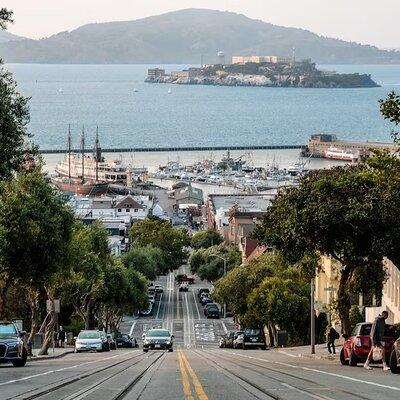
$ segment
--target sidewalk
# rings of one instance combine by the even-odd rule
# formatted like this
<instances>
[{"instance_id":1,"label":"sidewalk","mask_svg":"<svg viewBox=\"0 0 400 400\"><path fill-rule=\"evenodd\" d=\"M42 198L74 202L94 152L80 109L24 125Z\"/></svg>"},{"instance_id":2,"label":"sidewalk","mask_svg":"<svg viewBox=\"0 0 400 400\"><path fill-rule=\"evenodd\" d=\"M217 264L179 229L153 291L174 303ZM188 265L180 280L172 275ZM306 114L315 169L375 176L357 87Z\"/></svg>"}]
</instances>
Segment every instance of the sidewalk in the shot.
<instances>
[{"instance_id":1,"label":"sidewalk","mask_svg":"<svg viewBox=\"0 0 400 400\"><path fill-rule=\"evenodd\" d=\"M69 347L61 348L55 348L53 354L53 349L49 347L48 354L49 355L43 355L39 356L38 354L40 349L32 349L33 355L32 357L28 357L28 362L35 361L50 359L60 358L66 355L74 352L74 347L72 346L67 346Z\"/></svg>"},{"instance_id":2,"label":"sidewalk","mask_svg":"<svg viewBox=\"0 0 400 400\"><path fill-rule=\"evenodd\" d=\"M318 359L325 359L333 361L339 361L339 356L342 345L337 343L336 348L336 354L329 354L326 343L324 344L317 344L315 347L315 354L311 354L311 345L277 349L277 351L285 354L292 357L302 357Z\"/></svg>"}]
</instances>

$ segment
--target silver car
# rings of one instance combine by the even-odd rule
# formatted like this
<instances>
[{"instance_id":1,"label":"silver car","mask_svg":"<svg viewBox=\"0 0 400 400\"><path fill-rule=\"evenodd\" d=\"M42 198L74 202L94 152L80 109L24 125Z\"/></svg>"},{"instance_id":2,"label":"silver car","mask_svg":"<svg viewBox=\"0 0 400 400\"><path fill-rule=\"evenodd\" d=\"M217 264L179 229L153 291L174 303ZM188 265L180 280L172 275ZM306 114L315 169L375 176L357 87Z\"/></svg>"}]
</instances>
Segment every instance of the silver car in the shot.
<instances>
[{"instance_id":1,"label":"silver car","mask_svg":"<svg viewBox=\"0 0 400 400\"><path fill-rule=\"evenodd\" d=\"M84 351L110 351L110 346L105 333L97 330L85 330L80 332L75 342L75 351L76 353Z\"/></svg>"}]
</instances>

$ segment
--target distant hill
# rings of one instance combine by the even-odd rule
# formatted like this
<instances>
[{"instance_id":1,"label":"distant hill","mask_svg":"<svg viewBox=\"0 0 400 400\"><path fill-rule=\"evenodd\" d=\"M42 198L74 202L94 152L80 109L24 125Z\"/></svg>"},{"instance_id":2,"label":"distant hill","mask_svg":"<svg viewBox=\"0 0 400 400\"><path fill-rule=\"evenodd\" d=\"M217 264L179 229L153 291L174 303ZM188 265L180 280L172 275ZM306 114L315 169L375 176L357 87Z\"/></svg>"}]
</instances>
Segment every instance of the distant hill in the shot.
<instances>
[{"instance_id":1,"label":"distant hill","mask_svg":"<svg viewBox=\"0 0 400 400\"><path fill-rule=\"evenodd\" d=\"M15 35L3 30L0 30L0 43L3 43L11 41L22 40L26 38L19 36Z\"/></svg>"},{"instance_id":2,"label":"distant hill","mask_svg":"<svg viewBox=\"0 0 400 400\"><path fill-rule=\"evenodd\" d=\"M187 9L133 21L88 24L70 32L62 32L41 40L23 40L12 42L0 43L0 55L6 62L37 63L147 63L151 64L172 63L199 63L202 54L205 63L216 63L217 51L224 51L228 61L232 55L248 55L252 54L290 56L295 46L297 59L310 58L318 63L400 63L400 52L380 50L376 47L320 36L307 30L277 26L258 20L251 19L235 13L201 9Z\"/></svg>"}]
</instances>

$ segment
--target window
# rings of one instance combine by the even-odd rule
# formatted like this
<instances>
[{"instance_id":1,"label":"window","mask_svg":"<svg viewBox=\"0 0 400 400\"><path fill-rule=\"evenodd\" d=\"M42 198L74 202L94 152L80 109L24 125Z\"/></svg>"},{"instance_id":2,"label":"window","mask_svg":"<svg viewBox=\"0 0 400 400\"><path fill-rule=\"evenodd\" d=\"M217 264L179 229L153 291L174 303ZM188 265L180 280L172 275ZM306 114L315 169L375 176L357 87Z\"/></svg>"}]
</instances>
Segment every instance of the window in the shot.
<instances>
[{"instance_id":1,"label":"window","mask_svg":"<svg viewBox=\"0 0 400 400\"><path fill-rule=\"evenodd\" d=\"M138 209L134 209L135 214L137 211L138 213Z\"/></svg>"},{"instance_id":2,"label":"window","mask_svg":"<svg viewBox=\"0 0 400 400\"><path fill-rule=\"evenodd\" d=\"M130 209L128 208L127 207L126 212L130 212Z\"/></svg>"},{"instance_id":3,"label":"window","mask_svg":"<svg viewBox=\"0 0 400 400\"><path fill-rule=\"evenodd\" d=\"M121 210L119 207L118 212L122 212L122 208Z\"/></svg>"}]
</instances>

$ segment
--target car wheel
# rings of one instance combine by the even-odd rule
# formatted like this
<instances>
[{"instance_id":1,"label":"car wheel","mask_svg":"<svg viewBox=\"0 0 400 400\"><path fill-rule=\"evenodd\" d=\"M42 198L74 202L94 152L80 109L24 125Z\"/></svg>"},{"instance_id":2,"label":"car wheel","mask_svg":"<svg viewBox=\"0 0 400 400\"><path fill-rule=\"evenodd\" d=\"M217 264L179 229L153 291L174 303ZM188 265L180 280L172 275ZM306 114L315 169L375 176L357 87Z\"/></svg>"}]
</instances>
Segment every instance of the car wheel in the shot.
<instances>
[{"instance_id":1,"label":"car wheel","mask_svg":"<svg viewBox=\"0 0 400 400\"><path fill-rule=\"evenodd\" d=\"M392 373L396 374L400 373L400 370L398 366L396 351L394 348L391 353L389 363L390 369Z\"/></svg>"},{"instance_id":2,"label":"car wheel","mask_svg":"<svg viewBox=\"0 0 400 400\"><path fill-rule=\"evenodd\" d=\"M344 352L344 348L342 348L340 352L340 361L342 365L347 365L350 363L348 362L350 361L346 360Z\"/></svg>"},{"instance_id":3,"label":"car wheel","mask_svg":"<svg viewBox=\"0 0 400 400\"><path fill-rule=\"evenodd\" d=\"M143 349L143 352L147 353L148 351L148 349Z\"/></svg>"},{"instance_id":4,"label":"car wheel","mask_svg":"<svg viewBox=\"0 0 400 400\"><path fill-rule=\"evenodd\" d=\"M13 366L16 367L24 367L26 365L27 359L27 352L24 348L23 350L23 353L21 359L16 360L12 361Z\"/></svg>"},{"instance_id":5,"label":"car wheel","mask_svg":"<svg viewBox=\"0 0 400 400\"><path fill-rule=\"evenodd\" d=\"M243 345L243 350L247 350L245 345Z\"/></svg>"},{"instance_id":6,"label":"car wheel","mask_svg":"<svg viewBox=\"0 0 400 400\"><path fill-rule=\"evenodd\" d=\"M167 350L170 352L173 352L173 348L171 348Z\"/></svg>"},{"instance_id":7,"label":"car wheel","mask_svg":"<svg viewBox=\"0 0 400 400\"><path fill-rule=\"evenodd\" d=\"M350 366L354 367L357 366L358 362L357 356L355 355L354 350L353 348L350 353L349 360L348 362Z\"/></svg>"},{"instance_id":8,"label":"car wheel","mask_svg":"<svg viewBox=\"0 0 400 400\"><path fill-rule=\"evenodd\" d=\"M266 350L266 346L262 346L261 349L262 350Z\"/></svg>"}]
</instances>

